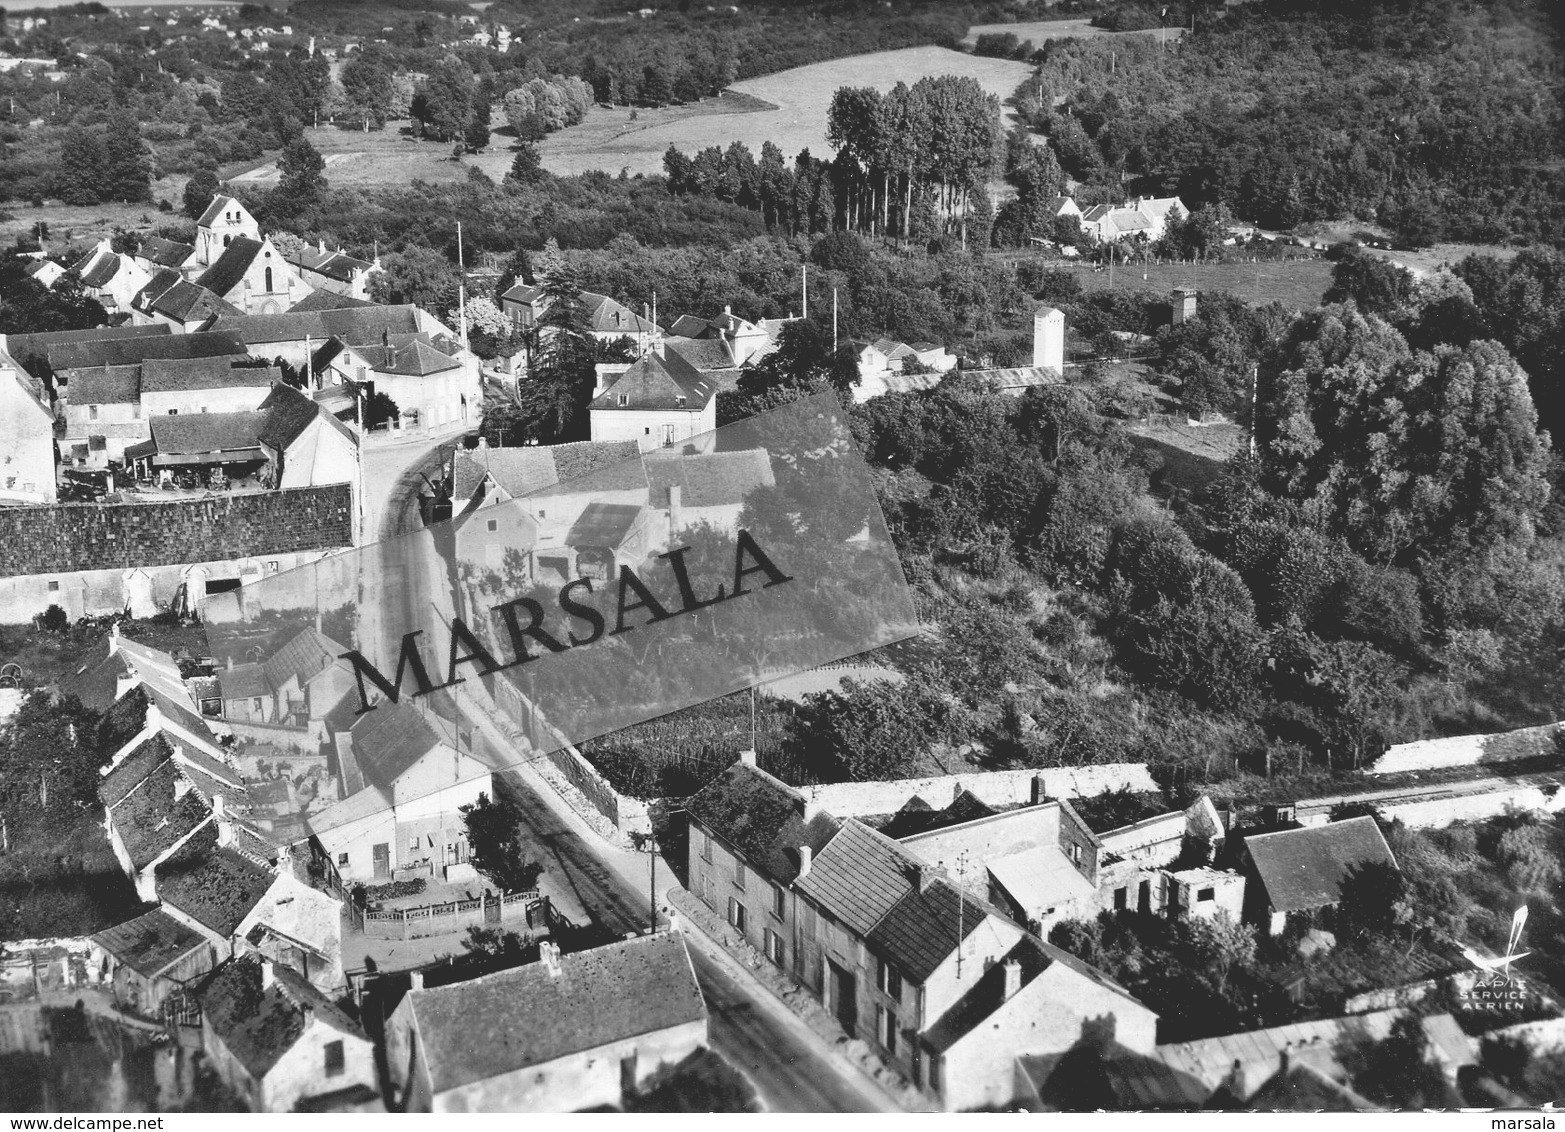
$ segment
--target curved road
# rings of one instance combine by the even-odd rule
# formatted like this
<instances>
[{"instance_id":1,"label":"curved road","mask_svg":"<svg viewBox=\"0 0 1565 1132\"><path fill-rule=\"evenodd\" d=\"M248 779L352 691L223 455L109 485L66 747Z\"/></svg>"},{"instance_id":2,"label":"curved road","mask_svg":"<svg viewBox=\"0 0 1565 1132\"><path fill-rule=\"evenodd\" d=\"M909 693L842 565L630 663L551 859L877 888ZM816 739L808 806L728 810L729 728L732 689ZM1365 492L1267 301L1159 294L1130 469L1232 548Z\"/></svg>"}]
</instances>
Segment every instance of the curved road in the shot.
<instances>
[{"instance_id":1,"label":"curved road","mask_svg":"<svg viewBox=\"0 0 1565 1132\"><path fill-rule=\"evenodd\" d=\"M882 1093L833 1061L828 1045L803 1029L779 1001L758 1002L729 967L733 960L715 958L694 938L688 950L708 1008L711 1047L749 1078L769 1110L783 1112L854 1112L897 1111ZM543 798L515 771L497 772L504 789L521 814L524 836L535 858L546 862L552 879L570 892L599 924L618 935L647 927L650 905L647 892L639 891L599 856L594 845L568 826ZM449 455L449 443L427 453L404 469L390 488L383 508L379 534L385 540L423 528L416 501L423 479ZM394 551L388 558L400 564L395 590L404 606L405 625L417 624L429 600L428 586L437 584L413 553L410 561ZM686 937L700 936L693 928ZM375 630L361 621L361 629Z\"/></svg>"}]
</instances>

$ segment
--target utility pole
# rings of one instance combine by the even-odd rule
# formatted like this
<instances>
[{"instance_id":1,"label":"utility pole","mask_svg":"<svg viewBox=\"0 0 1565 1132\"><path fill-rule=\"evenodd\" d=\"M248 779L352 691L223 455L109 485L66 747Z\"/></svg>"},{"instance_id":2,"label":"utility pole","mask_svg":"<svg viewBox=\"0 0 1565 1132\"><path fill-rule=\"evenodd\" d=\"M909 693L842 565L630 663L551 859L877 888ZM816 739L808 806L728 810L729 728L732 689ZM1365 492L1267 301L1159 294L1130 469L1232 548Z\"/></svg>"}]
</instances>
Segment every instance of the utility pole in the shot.
<instances>
[{"instance_id":1,"label":"utility pole","mask_svg":"<svg viewBox=\"0 0 1565 1132\"><path fill-rule=\"evenodd\" d=\"M833 340L833 353L838 347L838 292L835 286L832 293L833 297L832 318Z\"/></svg>"},{"instance_id":2,"label":"utility pole","mask_svg":"<svg viewBox=\"0 0 1565 1132\"><path fill-rule=\"evenodd\" d=\"M801 282L802 306L801 317L807 320L808 314L807 264L801 264Z\"/></svg>"},{"instance_id":3,"label":"utility pole","mask_svg":"<svg viewBox=\"0 0 1565 1132\"><path fill-rule=\"evenodd\" d=\"M468 331L465 316L465 261L463 253L462 232L461 221L457 221L457 233L459 260L459 317L461 324L460 338L465 349L468 345Z\"/></svg>"},{"instance_id":4,"label":"utility pole","mask_svg":"<svg viewBox=\"0 0 1565 1132\"><path fill-rule=\"evenodd\" d=\"M657 929L657 917L656 870L657 850L655 828L651 834L651 863L649 885L649 904L651 923L651 931L655 933Z\"/></svg>"},{"instance_id":5,"label":"utility pole","mask_svg":"<svg viewBox=\"0 0 1565 1132\"><path fill-rule=\"evenodd\" d=\"M1251 408L1251 421L1249 443L1249 453L1252 459L1256 456L1256 419L1258 403L1258 363L1252 363L1251 368L1252 387Z\"/></svg>"}]
</instances>

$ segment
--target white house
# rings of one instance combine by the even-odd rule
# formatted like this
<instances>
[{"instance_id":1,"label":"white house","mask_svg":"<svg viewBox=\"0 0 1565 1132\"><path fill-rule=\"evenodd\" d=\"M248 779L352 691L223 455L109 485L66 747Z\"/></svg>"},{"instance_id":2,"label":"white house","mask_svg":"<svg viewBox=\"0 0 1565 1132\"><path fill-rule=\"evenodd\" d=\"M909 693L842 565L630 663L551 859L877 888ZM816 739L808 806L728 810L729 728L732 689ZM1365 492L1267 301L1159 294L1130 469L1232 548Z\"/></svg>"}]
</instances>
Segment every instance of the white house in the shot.
<instances>
[{"instance_id":1,"label":"white house","mask_svg":"<svg viewBox=\"0 0 1565 1132\"><path fill-rule=\"evenodd\" d=\"M383 702L334 735L342 776L343 799L311 815L309 823L320 854L342 880L372 882L442 874L445 867L467 862L469 851L460 807L475 803L481 794L493 794L491 769L441 738L418 710L406 704ZM344 703L350 720L358 704L353 694Z\"/></svg>"},{"instance_id":2,"label":"white house","mask_svg":"<svg viewBox=\"0 0 1565 1132\"><path fill-rule=\"evenodd\" d=\"M221 254L194 282L246 314L257 315L281 314L314 291L266 237L255 239L241 234L230 237Z\"/></svg>"},{"instance_id":3,"label":"white house","mask_svg":"<svg viewBox=\"0 0 1565 1132\"><path fill-rule=\"evenodd\" d=\"M683 444L702 436L696 447L709 451L714 441L710 435L716 427L716 389L702 374L676 353L657 347L619 374L600 374L589 409L593 441L635 440L642 451Z\"/></svg>"},{"instance_id":4,"label":"white house","mask_svg":"<svg viewBox=\"0 0 1565 1132\"><path fill-rule=\"evenodd\" d=\"M260 242L261 234L258 223L241 202L230 196L219 194L212 201L197 222L196 262L203 267L215 264L236 237L241 237Z\"/></svg>"},{"instance_id":5,"label":"white house","mask_svg":"<svg viewBox=\"0 0 1565 1132\"><path fill-rule=\"evenodd\" d=\"M131 311L134 297L151 279L150 273L132 258L113 251L109 240L104 239L72 266L72 270L81 278L84 290L111 313Z\"/></svg>"},{"instance_id":6,"label":"white house","mask_svg":"<svg viewBox=\"0 0 1565 1132\"><path fill-rule=\"evenodd\" d=\"M0 501L12 503L52 503L57 499L54 447L54 415L43 385L6 352L6 336L0 333Z\"/></svg>"}]
</instances>

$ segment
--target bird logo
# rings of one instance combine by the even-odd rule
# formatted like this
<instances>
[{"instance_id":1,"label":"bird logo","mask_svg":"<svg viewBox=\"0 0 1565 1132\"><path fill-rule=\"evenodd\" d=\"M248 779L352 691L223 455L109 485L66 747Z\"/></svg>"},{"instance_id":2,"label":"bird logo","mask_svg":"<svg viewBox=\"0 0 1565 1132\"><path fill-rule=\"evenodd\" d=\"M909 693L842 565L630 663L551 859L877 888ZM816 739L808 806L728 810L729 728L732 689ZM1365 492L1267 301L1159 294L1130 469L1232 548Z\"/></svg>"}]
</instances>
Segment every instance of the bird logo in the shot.
<instances>
[{"instance_id":1,"label":"bird logo","mask_svg":"<svg viewBox=\"0 0 1565 1132\"><path fill-rule=\"evenodd\" d=\"M1516 952L1528 917L1528 908L1523 904L1514 914L1509 938L1505 954L1499 957L1488 957L1480 955L1470 947L1464 947L1461 952L1465 958L1480 970L1500 973L1508 982L1510 977L1510 967L1512 963L1528 956L1531 952Z\"/></svg>"}]
</instances>

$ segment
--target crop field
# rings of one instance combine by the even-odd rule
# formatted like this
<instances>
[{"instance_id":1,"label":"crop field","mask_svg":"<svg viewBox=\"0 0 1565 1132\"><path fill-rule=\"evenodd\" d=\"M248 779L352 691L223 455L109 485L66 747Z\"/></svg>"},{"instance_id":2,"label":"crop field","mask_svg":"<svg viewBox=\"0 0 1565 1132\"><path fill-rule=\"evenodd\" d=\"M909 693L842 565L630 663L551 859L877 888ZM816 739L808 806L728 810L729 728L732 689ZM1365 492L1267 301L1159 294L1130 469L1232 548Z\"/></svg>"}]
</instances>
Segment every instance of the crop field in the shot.
<instances>
[{"instance_id":1,"label":"crop field","mask_svg":"<svg viewBox=\"0 0 1565 1132\"><path fill-rule=\"evenodd\" d=\"M1022 41L1032 41L1036 47L1050 39L1073 38L1091 38L1115 35L1135 35L1158 34L1159 30L1128 32L1115 32L1093 26L1088 18L1045 21L1035 21L978 25L971 26L961 43L972 46L980 35L1013 33ZM1168 39L1177 38L1185 29L1177 27L1166 28Z\"/></svg>"},{"instance_id":2,"label":"crop field","mask_svg":"<svg viewBox=\"0 0 1565 1132\"><path fill-rule=\"evenodd\" d=\"M871 86L887 92L899 81L911 84L924 77L947 74L968 75L1004 101L1032 71L1020 62L976 57L944 48L927 46L842 58L737 83L731 91L747 97L737 114L725 106L732 94L691 106L639 111L633 123L628 109L592 109L583 123L551 135L539 146L545 168L560 175L600 169L615 173L627 167L631 174L661 172L663 155L671 143L686 151L741 141L758 156L763 142L774 141L790 161L806 147L815 155L832 156L826 141L826 113L833 94L842 86Z\"/></svg>"}]
</instances>

